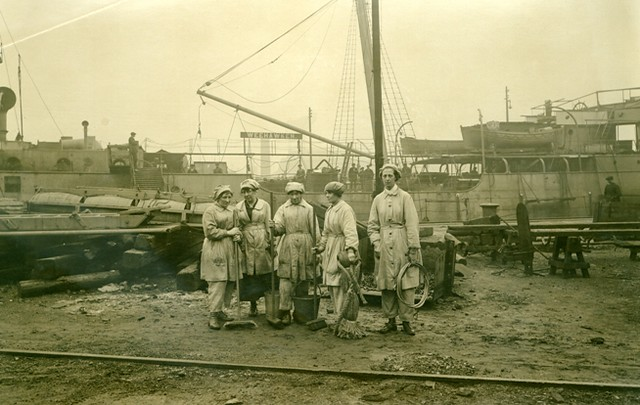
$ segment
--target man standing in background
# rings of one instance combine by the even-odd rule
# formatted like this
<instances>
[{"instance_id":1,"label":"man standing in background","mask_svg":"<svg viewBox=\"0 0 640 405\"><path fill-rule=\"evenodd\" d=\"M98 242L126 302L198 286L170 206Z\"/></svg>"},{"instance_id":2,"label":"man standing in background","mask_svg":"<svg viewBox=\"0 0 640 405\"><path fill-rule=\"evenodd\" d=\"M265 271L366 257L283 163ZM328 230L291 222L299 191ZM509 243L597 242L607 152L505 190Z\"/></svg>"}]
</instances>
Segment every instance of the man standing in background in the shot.
<instances>
[{"instance_id":1,"label":"man standing in background","mask_svg":"<svg viewBox=\"0 0 640 405\"><path fill-rule=\"evenodd\" d=\"M130 160L130 165L133 169L137 168L137 163L138 147L139 145L138 141L135 139L136 133L132 131L128 140L128 145Z\"/></svg>"}]
</instances>

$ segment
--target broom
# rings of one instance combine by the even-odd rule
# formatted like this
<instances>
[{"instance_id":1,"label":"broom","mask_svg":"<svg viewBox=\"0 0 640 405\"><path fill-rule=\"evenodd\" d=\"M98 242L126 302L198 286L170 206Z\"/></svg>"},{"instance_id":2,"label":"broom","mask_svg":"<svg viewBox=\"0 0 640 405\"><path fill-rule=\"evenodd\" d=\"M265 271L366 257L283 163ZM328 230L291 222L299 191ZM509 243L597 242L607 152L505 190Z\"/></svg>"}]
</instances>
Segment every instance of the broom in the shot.
<instances>
[{"instance_id":1,"label":"broom","mask_svg":"<svg viewBox=\"0 0 640 405\"><path fill-rule=\"evenodd\" d=\"M240 251L239 247L238 242L233 242L236 261L236 279L237 301L237 320L227 322L222 326L226 329L252 329L257 328L256 322L249 320L241 320L240 282L241 275L240 266ZM238 226L237 212L234 208L233 215L233 219L234 227Z\"/></svg>"},{"instance_id":2,"label":"broom","mask_svg":"<svg viewBox=\"0 0 640 405\"><path fill-rule=\"evenodd\" d=\"M366 331L357 321L360 299L366 306L367 302L362 293L359 285L357 281L360 263L354 267L353 263L348 271L338 260L338 267L347 277L349 285L344 303L334 330L334 334L338 337L345 339L359 339L367 336Z\"/></svg>"}]
</instances>

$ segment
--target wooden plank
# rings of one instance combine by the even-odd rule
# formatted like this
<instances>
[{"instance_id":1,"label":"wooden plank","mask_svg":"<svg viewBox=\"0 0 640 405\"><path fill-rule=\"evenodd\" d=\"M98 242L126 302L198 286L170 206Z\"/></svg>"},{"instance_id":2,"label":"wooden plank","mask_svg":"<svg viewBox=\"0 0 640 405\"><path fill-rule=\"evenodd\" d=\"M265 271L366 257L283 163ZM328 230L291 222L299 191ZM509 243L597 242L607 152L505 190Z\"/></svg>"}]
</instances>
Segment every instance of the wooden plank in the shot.
<instances>
[{"instance_id":1,"label":"wooden plank","mask_svg":"<svg viewBox=\"0 0 640 405\"><path fill-rule=\"evenodd\" d=\"M531 229L531 236L572 236L579 237L608 236L616 235L623 236L631 236L640 237L640 229L584 229L580 230L576 229Z\"/></svg>"},{"instance_id":2,"label":"wooden plank","mask_svg":"<svg viewBox=\"0 0 640 405\"><path fill-rule=\"evenodd\" d=\"M93 273L76 275L61 277L55 280L26 280L18 283L18 295L21 297L31 297L56 292L68 290L76 290L96 288L107 284L120 281L121 277L120 272L115 271Z\"/></svg>"},{"instance_id":3,"label":"wooden plank","mask_svg":"<svg viewBox=\"0 0 640 405\"><path fill-rule=\"evenodd\" d=\"M640 241L623 241L615 240L617 241L613 241L613 243L614 245L619 247L626 248L640 247Z\"/></svg>"},{"instance_id":4,"label":"wooden plank","mask_svg":"<svg viewBox=\"0 0 640 405\"><path fill-rule=\"evenodd\" d=\"M527 209L525 205L519 202L516 209L518 232L518 243L521 254L521 259L524 265L526 275L527 274L533 274L533 246L529 218Z\"/></svg>"},{"instance_id":5,"label":"wooden plank","mask_svg":"<svg viewBox=\"0 0 640 405\"><path fill-rule=\"evenodd\" d=\"M122 266L126 269L132 269L130 270L140 269L150 265L156 262L160 259L159 255L154 251L148 250L140 250L133 248L135 249L130 249L124 252L122 258Z\"/></svg>"},{"instance_id":6,"label":"wooden plank","mask_svg":"<svg viewBox=\"0 0 640 405\"><path fill-rule=\"evenodd\" d=\"M71 254L48 257L35 260L33 268L31 272L31 278L34 279L53 280L61 276L66 275L77 274L84 273L88 260L82 252L77 254Z\"/></svg>"},{"instance_id":7,"label":"wooden plank","mask_svg":"<svg viewBox=\"0 0 640 405\"><path fill-rule=\"evenodd\" d=\"M166 225L153 226L151 225L143 228L121 229L106 229L64 230L42 231L4 231L0 232L0 237L14 237L18 236L23 237L28 237L39 238L53 236L63 236L67 237L74 236L99 235L114 235L137 234L146 233L144 234L167 233L176 232L182 228L183 224L164 224Z\"/></svg>"},{"instance_id":8,"label":"wooden plank","mask_svg":"<svg viewBox=\"0 0 640 405\"><path fill-rule=\"evenodd\" d=\"M198 262L196 261L179 271L176 277L176 285L178 290L187 291L207 290L207 283L200 278L200 271Z\"/></svg>"},{"instance_id":9,"label":"wooden plank","mask_svg":"<svg viewBox=\"0 0 640 405\"><path fill-rule=\"evenodd\" d=\"M640 222L561 222L530 222L530 228L533 230L564 229L575 229L579 230L584 229L600 230L601 229L636 229L640 230ZM464 232L473 233L505 230L510 227L505 224L482 224L480 225L449 225L447 228L450 233Z\"/></svg>"}]
</instances>

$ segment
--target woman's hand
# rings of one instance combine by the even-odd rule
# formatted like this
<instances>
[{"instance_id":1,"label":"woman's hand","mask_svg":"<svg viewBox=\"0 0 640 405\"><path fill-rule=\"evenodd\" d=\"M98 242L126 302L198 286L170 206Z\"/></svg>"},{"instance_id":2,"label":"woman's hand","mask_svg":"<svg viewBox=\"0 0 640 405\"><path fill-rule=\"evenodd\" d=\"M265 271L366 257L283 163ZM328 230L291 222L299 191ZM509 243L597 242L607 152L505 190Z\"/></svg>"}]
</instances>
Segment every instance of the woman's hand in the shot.
<instances>
[{"instance_id":1,"label":"woman's hand","mask_svg":"<svg viewBox=\"0 0 640 405\"><path fill-rule=\"evenodd\" d=\"M354 249L348 249L347 252L348 259L350 262L350 263L354 264L358 262L358 255L356 254Z\"/></svg>"},{"instance_id":2,"label":"woman's hand","mask_svg":"<svg viewBox=\"0 0 640 405\"><path fill-rule=\"evenodd\" d=\"M233 227L232 229L228 230L227 231L227 235L235 238L237 236L241 235L241 232L238 227Z\"/></svg>"},{"instance_id":3,"label":"woman's hand","mask_svg":"<svg viewBox=\"0 0 640 405\"><path fill-rule=\"evenodd\" d=\"M414 247L408 249L408 257L411 262L418 262L418 255L419 249Z\"/></svg>"}]
</instances>

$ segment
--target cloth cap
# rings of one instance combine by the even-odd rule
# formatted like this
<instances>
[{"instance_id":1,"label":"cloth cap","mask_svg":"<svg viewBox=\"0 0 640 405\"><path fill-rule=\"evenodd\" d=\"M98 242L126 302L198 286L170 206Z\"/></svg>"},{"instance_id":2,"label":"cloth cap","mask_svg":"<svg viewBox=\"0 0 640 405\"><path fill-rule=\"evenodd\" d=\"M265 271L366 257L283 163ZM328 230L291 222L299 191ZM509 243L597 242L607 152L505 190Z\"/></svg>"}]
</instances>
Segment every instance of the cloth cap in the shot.
<instances>
[{"instance_id":1,"label":"cloth cap","mask_svg":"<svg viewBox=\"0 0 640 405\"><path fill-rule=\"evenodd\" d=\"M247 188L255 190L258 190L260 187L259 183L256 180L252 179L245 179L247 180L243 180L240 184L240 188L241 190Z\"/></svg>"},{"instance_id":2,"label":"cloth cap","mask_svg":"<svg viewBox=\"0 0 640 405\"><path fill-rule=\"evenodd\" d=\"M130 132L132 133L129 135L134 136L137 134L135 132Z\"/></svg>"},{"instance_id":3,"label":"cloth cap","mask_svg":"<svg viewBox=\"0 0 640 405\"><path fill-rule=\"evenodd\" d=\"M383 165L379 172L379 176L382 176L383 171L388 168L389 168L393 169L396 179L400 179L401 177L401 173L397 166L391 163L386 163L388 164Z\"/></svg>"},{"instance_id":4,"label":"cloth cap","mask_svg":"<svg viewBox=\"0 0 640 405\"><path fill-rule=\"evenodd\" d=\"M227 192L231 193L232 196L233 194L231 188L229 185L219 185L214 189L213 196L214 200L216 200L216 201L221 197L223 193Z\"/></svg>"},{"instance_id":5,"label":"cloth cap","mask_svg":"<svg viewBox=\"0 0 640 405\"><path fill-rule=\"evenodd\" d=\"M609 176L605 178L607 179L605 180L613 180L613 176Z\"/></svg>"},{"instance_id":6,"label":"cloth cap","mask_svg":"<svg viewBox=\"0 0 640 405\"><path fill-rule=\"evenodd\" d=\"M285 188L285 192L288 194L292 192L293 191L297 191L304 194L305 190L304 185L298 182L288 182Z\"/></svg>"},{"instance_id":7,"label":"cloth cap","mask_svg":"<svg viewBox=\"0 0 640 405\"><path fill-rule=\"evenodd\" d=\"M343 194L346 189L346 187L343 183L336 181L332 181L325 185L324 191L326 192L330 192L336 194L340 196Z\"/></svg>"}]
</instances>

